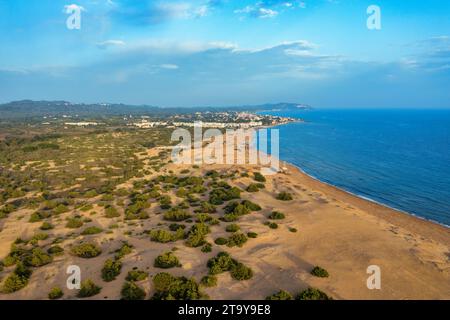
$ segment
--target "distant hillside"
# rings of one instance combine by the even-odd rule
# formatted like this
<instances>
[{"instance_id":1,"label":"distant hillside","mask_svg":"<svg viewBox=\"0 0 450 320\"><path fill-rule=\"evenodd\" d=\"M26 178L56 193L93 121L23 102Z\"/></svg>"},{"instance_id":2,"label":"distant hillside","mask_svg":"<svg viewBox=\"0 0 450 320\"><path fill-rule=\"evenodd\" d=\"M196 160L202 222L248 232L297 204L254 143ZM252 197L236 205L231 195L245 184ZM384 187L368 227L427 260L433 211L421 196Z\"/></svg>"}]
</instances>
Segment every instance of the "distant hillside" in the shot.
<instances>
[{"instance_id":1,"label":"distant hillside","mask_svg":"<svg viewBox=\"0 0 450 320\"><path fill-rule=\"evenodd\" d=\"M134 115L132 116L146 115L158 117L164 117L176 114L187 114L197 112L214 111L212 112L233 111L251 111L249 112L284 110L309 109L312 107L306 105L295 103L284 103L241 106L211 107L171 108L165 108L156 106L142 105L110 104L111 103L80 104L63 101L42 101L22 100L4 104L0 104L0 120L9 119L27 119L40 118L45 116L49 117L62 116L66 115L71 116L98 118L109 116L117 116Z\"/></svg>"}]
</instances>

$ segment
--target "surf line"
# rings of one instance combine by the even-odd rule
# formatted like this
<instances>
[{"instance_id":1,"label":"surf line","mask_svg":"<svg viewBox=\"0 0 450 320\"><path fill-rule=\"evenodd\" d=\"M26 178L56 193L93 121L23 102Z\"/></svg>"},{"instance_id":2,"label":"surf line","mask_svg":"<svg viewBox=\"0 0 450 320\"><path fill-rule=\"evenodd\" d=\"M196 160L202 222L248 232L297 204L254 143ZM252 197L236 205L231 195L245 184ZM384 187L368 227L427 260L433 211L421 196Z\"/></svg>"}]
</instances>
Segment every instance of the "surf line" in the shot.
<instances>
[{"instance_id":1,"label":"surf line","mask_svg":"<svg viewBox=\"0 0 450 320\"><path fill-rule=\"evenodd\" d=\"M178 314L181 315L204 315L208 319L211 314L213 307L191 306L190 306L187 304L184 306L179 307Z\"/></svg>"}]
</instances>

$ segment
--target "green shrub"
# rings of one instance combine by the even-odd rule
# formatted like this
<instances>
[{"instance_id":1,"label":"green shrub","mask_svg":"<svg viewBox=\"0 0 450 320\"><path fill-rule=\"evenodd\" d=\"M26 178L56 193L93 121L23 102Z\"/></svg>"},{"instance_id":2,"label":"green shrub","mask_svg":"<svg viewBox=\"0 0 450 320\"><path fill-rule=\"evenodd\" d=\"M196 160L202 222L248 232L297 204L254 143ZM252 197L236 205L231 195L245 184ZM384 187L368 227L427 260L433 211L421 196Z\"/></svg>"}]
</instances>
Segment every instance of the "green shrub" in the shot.
<instances>
[{"instance_id":1,"label":"green shrub","mask_svg":"<svg viewBox=\"0 0 450 320\"><path fill-rule=\"evenodd\" d=\"M243 205L248 209L251 211L260 211L262 209L259 205L252 202L248 200L244 200L240 203Z\"/></svg>"},{"instance_id":2,"label":"green shrub","mask_svg":"<svg viewBox=\"0 0 450 320\"><path fill-rule=\"evenodd\" d=\"M66 228L77 229L75 228L80 228L83 224L83 222L81 218L69 218L66 224Z\"/></svg>"},{"instance_id":3,"label":"green shrub","mask_svg":"<svg viewBox=\"0 0 450 320\"><path fill-rule=\"evenodd\" d=\"M3 284L2 289L2 293L7 293L7 294L15 292L25 287L28 283L28 278L20 276L14 273L11 273L6 279Z\"/></svg>"},{"instance_id":4,"label":"green shrub","mask_svg":"<svg viewBox=\"0 0 450 320\"><path fill-rule=\"evenodd\" d=\"M188 234L188 237L185 244L191 247L197 247L201 246L206 243L205 242L205 235L209 233L210 232L209 228L206 224L202 223L196 223L195 226L194 224Z\"/></svg>"},{"instance_id":5,"label":"green shrub","mask_svg":"<svg viewBox=\"0 0 450 320\"><path fill-rule=\"evenodd\" d=\"M254 232L248 232L247 235L248 238L257 238L258 234Z\"/></svg>"},{"instance_id":6,"label":"green shrub","mask_svg":"<svg viewBox=\"0 0 450 320\"><path fill-rule=\"evenodd\" d=\"M9 255L5 257L2 261L3 266L8 267L13 265L16 264L17 260L16 257L14 257L10 255Z\"/></svg>"},{"instance_id":7,"label":"green shrub","mask_svg":"<svg viewBox=\"0 0 450 320\"><path fill-rule=\"evenodd\" d=\"M133 246L127 243L128 242L123 242L121 247L115 251L115 259L118 260L122 258L126 255L131 253L132 251Z\"/></svg>"},{"instance_id":8,"label":"green shrub","mask_svg":"<svg viewBox=\"0 0 450 320\"><path fill-rule=\"evenodd\" d=\"M273 211L268 217L269 219L278 220L286 218L284 217L286 216L282 213L278 211Z\"/></svg>"},{"instance_id":9,"label":"green shrub","mask_svg":"<svg viewBox=\"0 0 450 320\"><path fill-rule=\"evenodd\" d=\"M231 202L224 207L224 210L226 214L233 214L239 216L245 215L250 213L251 211L247 206L242 203L238 203L237 201L232 201L234 202Z\"/></svg>"},{"instance_id":10,"label":"green shrub","mask_svg":"<svg viewBox=\"0 0 450 320\"><path fill-rule=\"evenodd\" d=\"M228 247L232 247L236 246L241 247L246 243L248 239L246 235L242 233L235 233L228 238L227 245Z\"/></svg>"},{"instance_id":11,"label":"green shrub","mask_svg":"<svg viewBox=\"0 0 450 320\"><path fill-rule=\"evenodd\" d=\"M231 224L226 226L226 231L229 232L236 232L240 230L240 229L239 225L235 224Z\"/></svg>"},{"instance_id":12,"label":"green shrub","mask_svg":"<svg viewBox=\"0 0 450 320\"><path fill-rule=\"evenodd\" d=\"M150 235L151 241L157 242L164 243L170 242L178 240L183 239L185 235L183 230L184 229L180 228L178 230L173 233L163 229L153 230L150 231Z\"/></svg>"},{"instance_id":13,"label":"green shrub","mask_svg":"<svg viewBox=\"0 0 450 320\"><path fill-rule=\"evenodd\" d=\"M276 223L267 221L266 223L265 221L265 226L266 224L269 228L273 229L277 229L278 228L278 224Z\"/></svg>"},{"instance_id":14,"label":"green shrub","mask_svg":"<svg viewBox=\"0 0 450 320\"><path fill-rule=\"evenodd\" d=\"M148 278L148 272L147 272L140 270L131 270L133 271L129 271L126 278L127 281L133 281L137 282L142 281Z\"/></svg>"},{"instance_id":15,"label":"green shrub","mask_svg":"<svg viewBox=\"0 0 450 320\"><path fill-rule=\"evenodd\" d=\"M199 286L194 279L188 279L184 277L175 277L167 273L158 273L153 278L153 284L156 291L152 299L155 300L192 300L203 299L207 296L201 292Z\"/></svg>"},{"instance_id":16,"label":"green shrub","mask_svg":"<svg viewBox=\"0 0 450 320\"><path fill-rule=\"evenodd\" d=\"M221 252L217 254L217 256L212 258L208 260L207 265L210 274L213 275L219 274L228 271L230 271L237 263L228 253L224 252Z\"/></svg>"},{"instance_id":17,"label":"green shrub","mask_svg":"<svg viewBox=\"0 0 450 320\"><path fill-rule=\"evenodd\" d=\"M64 250L64 249L57 245L55 245L47 249L47 253L53 255L59 255L63 254Z\"/></svg>"},{"instance_id":18,"label":"green shrub","mask_svg":"<svg viewBox=\"0 0 450 320\"><path fill-rule=\"evenodd\" d=\"M208 222L212 220L211 214L210 216L208 213L200 213L196 215L196 222Z\"/></svg>"},{"instance_id":19,"label":"green shrub","mask_svg":"<svg viewBox=\"0 0 450 320\"><path fill-rule=\"evenodd\" d=\"M207 253L212 251L212 245L210 243L206 243L201 249L202 252Z\"/></svg>"},{"instance_id":20,"label":"green shrub","mask_svg":"<svg viewBox=\"0 0 450 320\"><path fill-rule=\"evenodd\" d=\"M97 286L92 280L88 279L86 280L81 282L81 286L79 291L77 295L79 298L83 298L90 297L97 295L101 291L101 287Z\"/></svg>"},{"instance_id":21,"label":"green shrub","mask_svg":"<svg viewBox=\"0 0 450 320\"><path fill-rule=\"evenodd\" d=\"M55 208L53 210L54 214L58 215L69 211L69 210L64 204L60 204Z\"/></svg>"},{"instance_id":22,"label":"green shrub","mask_svg":"<svg viewBox=\"0 0 450 320\"><path fill-rule=\"evenodd\" d=\"M200 212L209 213L215 213L217 211L216 206L208 202L203 201L203 202L200 203L200 209L199 207Z\"/></svg>"},{"instance_id":23,"label":"green shrub","mask_svg":"<svg viewBox=\"0 0 450 320\"><path fill-rule=\"evenodd\" d=\"M162 268L166 269L176 267L181 267L181 265L178 259L173 253L174 252L167 251L169 252L165 252L157 257L154 262L154 266L158 268Z\"/></svg>"},{"instance_id":24,"label":"green shrub","mask_svg":"<svg viewBox=\"0 0 450 320\"><path fill-rule=\"evenodd\" d=\"M120 274L122 266L121 260L117 260L107 259L105 262L103 267L101 271L103 281L109 282L115 280L118 275Z\"/></svg>"},{"instance_id":25,"label":"green shrub","mask_svg":"<svg viewBox=\"0 0 450 320\"><path fill-rule=\"evenodd\" d=\"M277 193L276 199L279 200L284 201L288 201L293 200L293 196L290 193L286 192L282 192L278 194Z\"/></svg>"},{"instance_id":26,"label":"green shrub","mask_svg":"<svg viewBox=\"0 0 450 320\"><path fill-rule=\"evenodd\" d=\"M230 214L224 214L222 218L221 219L226 222L233 222L238 220L239 218L239 216L233 213L228 213Z\"/></svg>"},{"instance_id":27,"label":"green shrub","mask_svg":"<svg viewBox=\"0 0 450 320\"><path fill-rule=\"evenodd\" d=\"M142 300L145 298L146 294L144 290L136 284L133 282L126 281L121 290L121 296L123 300Z\"/></svg>"},{"instance_id":28,"label":"green shrub","mask_svg":"<svg viewBox=\"0 0 450 320\"><path fill-rule=\"evenodd\" d=\"M51 262L52 262L53 258L42 250L42 249L38 247L31 250L31 254L30 252L24 259L24 261L25 265L29 266L38 267L45 265Z\"/></svg>"},{"instance_id":29,"label":"green shrub","mask_svg":"<svg viewBox=\"0 0 450 320\"><path fill-rule=\"evenodd\" d=\"M91 235L98 234L104 231L100 228L95 226L91 226L83 230L82 235Z\"/></svg>"},{"instance_id":30,"label":"green shrub","mask_svg":"<svg viewBox=\"0 0 450 320\"><path fill-rule=\"evenodd\" d=\"M115 218L120 216L120 214L117 209L113 206L108 206L106 207L105 208L105 217L108 218Z\"/></svg>"},{"instance_id":31,"label":"green shrub","mask_svg":"<svg viewBox=\"0 0 450 320\"><path fill-rule=\"evenodd\" d=\"M231 277L237 280L248 280L252 278L253 277L253 273L252 269L248 267L241 263L238 263L234 265L231 270Z\"/></svg>"},{"instance_id":32,"label":"green shrub","mask_svg":"<svg viewBox=\"0 0 450 320\"><path fill-rule=\"evenodd\" d=\"M332 298L330 297L325 293L319 290L320 289L312 288L311 287L303 291L296 296L296 300L332 300Z\"/></svg>"},{"instance_id":33,"label":"green shrub","mask_svg":"<svg viewBox=\"0 0 450 320\"><path fill-rule=\"evenodd\" d=\"M207 275L202 278L200 282L201 284L202 285L206 287L213 287L217 285L218 280L216 276L212 275Z\"/></svg>"},{"instance_id":34,"label":"green shrub","mask_svg":"<svg viewBox=\"0 0 450 320\"><path fill-rule=\"evenodd\" d=\"M169 230L173 231L177 231L179 229L185 229L186 227L186 226L182 224L173 223L169 225Z\"/></svg>"},{"instance_id":35,"label":"green shrub","mask_svg":"<svg viewBox=\"0 0 450 320\"><path fill-rule=\"evenodd\" d=\"M14 272L9 275L4 282L1 291L4 293L12 293L17 291L23 288L27 285L32 272L29 268L19 261L16 266Z\"/></svg>"},{"instance_id":36,"label":"green shrub","mask_svg":"<svg viewBox=\"0 0 450 320\"><path fill-rule=\"evenodd\" d=\"M215 240L215 244L220 245L224 245L228 243L228 240L226 238L220 237Z\"/></svg>"},{"instance_id":37,"label":"green shrub","mask_svg":"<svg viewBox=\"0 0 450 320\"><path fill-rule=\"evenodd\" d=\"M280 290L280 291L270 296L266 297L266 300L293 300L293 298L291 294L290 293L283 290Z\"/></svg>"},{"instance_id":38,"label":"green shrub","mask_svg":"<svg viewBox=\"0 0 450 320\"><path fill-rule=\"evenodd\" d=\"M324 269L319 266L316 266L312 269L311 274L317 277L323 277L321 278L329 277L329 273Z\"/></svg>"},{"instance_id":39,"label":"green shrub","mask_svg":"<svg viewBox=\"0 0 450 320\"><path fill-rule=\"evenodd\" d=\"M259 172L255 172L253 173L254 175L254 180L260 182L266 182L266 178Z\"/></svg>"},{"instance_id":40,"label":"green shrub","mask_svg":"<svg viewBox=\"0 0 450 320\"><path fill-rule=\"evenodd\" d=\"M190 218L191 216L187 211L177 208L171 208L170 210L164 213L164 219L170 221L182 221Z\"/></svg>"},{"instance_id":41,"label":"green shrub","mask_svg":"<svg viewBox=\"0 0 450 320\"><path fill-rule=\"evenodd\" d=\"M92 258L96 257L101 254L102 251L99 247L92 243L82 243L84 244L77 245L73 247L72 246L71 252L72 254L82 258Z\"/></svg>"},{"instance_id":42,"label":"green shrub","mask_svg":"<svg viewBox=\"0 0 450 320\"><path fill-rule=\"evenodd\" d=\"M246 191L249 192L253 193L254 192L258 192L259 190L258 186L255 184L254 183L250 184L247 188Z\"/></svg>"},{"instance_id":43,"label":"green shrub","mask_svg":"<svg viewBox=\"0 0 450 320\"><path fill-rule=\"evenodd\" d=\"M48 238L48 234L46 233L39 233L35 234L32 238L31 241L42 241L47 239Z\"/></svg>"},{"instance_id":44,"label":"green shrub","mask_svg":"<svg viewBox=\"0 0 450 320\"><path fill-rule=\"evenodd\" d=\"M298 231L296 228L290 227L289 226L289 231L295 233Z\"/></svg>"},{"instance_id":45,"label":"green shrub","mask_svg":"<svg viewBox=\"0 0 450 320\"><path fill-rule=\"evenodd\" d=\"M52 300L60 299L64 294L62 290L59 287L55 287L51 289L51 290L48 294L48 298Z\"/></svg>"},{"instance_id":46,"label":"green shrub","mask_svg":"<svg viewBox=\"0 0 450 320\"><path fill-rule=\"evenodd\" d=\"M40 228L40 230L49 230L54 228L54 226L48 222L43 222L43 223Z\"/></svg>"},{"instance_id":47,"label":"green shrub","mask_svg":"<svg viewBox=\"0 0 450 320\"><path fill-rule=\"evenodd\" d=\"M209 198L209 202L213 205L220 205L227 201L234 199L239 199L240 197L241 190L235 187L228 187L224 188L220 188L214 189L210 192Z\"/></svg>"}]
</instances>

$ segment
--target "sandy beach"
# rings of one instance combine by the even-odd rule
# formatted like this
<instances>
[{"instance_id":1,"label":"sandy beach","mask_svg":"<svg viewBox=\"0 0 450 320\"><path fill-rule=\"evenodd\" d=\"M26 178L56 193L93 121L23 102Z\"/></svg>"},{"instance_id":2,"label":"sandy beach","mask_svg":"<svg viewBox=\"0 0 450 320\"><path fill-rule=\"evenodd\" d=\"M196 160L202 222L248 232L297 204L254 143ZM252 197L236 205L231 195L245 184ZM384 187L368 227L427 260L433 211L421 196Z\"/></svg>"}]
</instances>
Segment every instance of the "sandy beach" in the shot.
<instances>
[{"instance_id":1,"label":"sandy beach","mask_svg":"<svg viewBox=\"0 0 450 320\"><path fill-rule=\"evenodd\" d=\"M122 219L118 217L119 229L114 229L112 233L93 236L76 236L66 239L63 244L66 249L77 240L93 240L104 250L101 255L92 259L81 259L68 254L56 257L53 263L42 267L33 272L29 285L20 291L10 294L0 294L0 299L45 299L51 288L57 285L63 288L65 299L76 299L76 292L65 288L67 266L73 264L81 266L83 277L92 279L102 287L101 293L90 299L119 299L121 286L128 271L136 267L148 271L151 275L162 271L153 266L154 258L163 251L177 246L176 254L183 266L169 271L175 275L182 275L199 279L208 272L206 262L212 256L224 250L253 269L254 277L247 281L235 281L228 273L220 274L218 287L203 289L213 299L261 299L282 289L295 294L308 287L317 287L335 299L450 299L450 230L440 225L417 218L365 200L311 178L293 166L284 163L285 171L267 177L266 187L255 193L243 192L241 197L261 205L262 210L242 217L239 222L242 232L258 232L257 239L250 239L242 248L236 247L231 248L215 246L210 254L202 253L199 249L187 247L181 243L169 243L165 244L152 242L142 232L163 222L158 205L152 205L148 210L151 219L141 221L131 226L121 223ZM12 214L3 222L0 237L0 260L8 254L11 243L19 236L26 238L37 231L38 225L17 221L18 216L29 215L32 211L20 211ZM134 246L133 253L124 258L122 272L114 282L102 282L100 269L108 255L118 247L121 240L125 240ZM260 171L261 167L250 165L203 165L196 169L189 165L177 165L169 163L160 172L144 177L150 179L160 174L172 173L180 176L183 169L189 169L192 176L203 176L208 170L216 170L220 173ZM366 271L369 265L378 265L381 270L381 290L368 290L366 283L369 276ZM285 213L286 218L279 221L276 231L264 225L268 214L275 210ZM222 222L221 226L211 226L211 232L206 239L212 244L217 237L226 236ZM228 183L244 190L254 179L239 176ZM318 278L309 274L316 264L324 268L331 274L328 278ZM111 221L98 214L90 217L94 224L106 229ZM293 194L293 201L279 201L274 196L283 190ZM62 224L58 224L50 233L55 236L70 233ZM149 295L153 292L150 280L139 283ZM156 155L161 149L149 149L148 157ZM131 180L120 187L132 187ZM289 228L296 228L298 232L291 232ZM127 230L132 231L132 235L123 233ZM173 200L180 202L173 194ZM100 213L102 208L94 207Z\"/></svg>"}]
</instances>

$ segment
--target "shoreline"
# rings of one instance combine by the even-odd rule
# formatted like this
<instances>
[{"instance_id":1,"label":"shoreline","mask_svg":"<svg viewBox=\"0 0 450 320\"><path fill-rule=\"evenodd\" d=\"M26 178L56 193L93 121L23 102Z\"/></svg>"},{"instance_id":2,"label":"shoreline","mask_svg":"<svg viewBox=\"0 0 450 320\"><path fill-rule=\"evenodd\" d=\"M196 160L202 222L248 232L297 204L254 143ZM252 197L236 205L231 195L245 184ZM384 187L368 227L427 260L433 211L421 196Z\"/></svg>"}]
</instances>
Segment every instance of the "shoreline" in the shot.
<instances>
[{"instance_id":1,"label":"shoreline","mask_svg":"<svg viewBox=\"0 0 450 320\"><path fill-rule=\"evenodd\" d=\"M391 206L382 202L363 196L340 187L324 181L304 171L301 167L289 162L283 160L279 160L282 162L298 170L303 174L317 181L330 187L332 187L356 197L387 208L397 212L403 214L417 218L424 221L433 223L446 228L446 229L450 229L450 225L447 225L444 223L423 217L413 213L400 209Z\"/></svg>"},{"instance_id":2,"label":"shoreline","mask_svg":"<svg viewBox=\"0 0 450 320\"><path fill-rule=\"evenodd\" d=\"M306 173L299 167L286 161L280 159L280 164L288 168L290 172L297 173L301 178L304 183L325 193L328 195L357 207L365 211L369 214L382 219L391 224L402 227L414 233L418 233L439 242L444 243L450 247L450 228L443 224L412 214L408 212L396 209L370 199L366 199L358 195L323 181Z\"/></svg>"}]
</instances>

